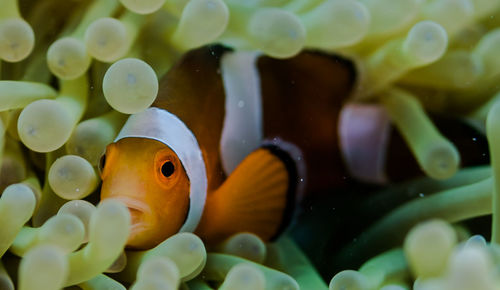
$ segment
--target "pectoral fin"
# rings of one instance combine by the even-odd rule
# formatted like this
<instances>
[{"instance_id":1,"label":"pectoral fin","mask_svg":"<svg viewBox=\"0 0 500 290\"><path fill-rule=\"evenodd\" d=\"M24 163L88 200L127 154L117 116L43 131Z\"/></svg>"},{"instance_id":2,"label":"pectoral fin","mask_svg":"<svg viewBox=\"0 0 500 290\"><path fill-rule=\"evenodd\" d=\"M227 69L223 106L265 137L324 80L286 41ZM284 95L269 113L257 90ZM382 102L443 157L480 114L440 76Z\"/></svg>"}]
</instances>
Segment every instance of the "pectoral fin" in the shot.
<instances>
[{"instance_id":1,"label":"pectoral fin","mask_svg":"<svg viewBox=\"0 0 500 290\"><path fill-rule=\"evenodd\" d=\"M202 219L197 231L207 242L218 242L238 232L253 232L265 240L271 239L288 223L295 203L296 173L294 165L286 153L275 147L265 147L255 151L245 158L218 190L209 194Z\"/></svg>"}]
</instances>

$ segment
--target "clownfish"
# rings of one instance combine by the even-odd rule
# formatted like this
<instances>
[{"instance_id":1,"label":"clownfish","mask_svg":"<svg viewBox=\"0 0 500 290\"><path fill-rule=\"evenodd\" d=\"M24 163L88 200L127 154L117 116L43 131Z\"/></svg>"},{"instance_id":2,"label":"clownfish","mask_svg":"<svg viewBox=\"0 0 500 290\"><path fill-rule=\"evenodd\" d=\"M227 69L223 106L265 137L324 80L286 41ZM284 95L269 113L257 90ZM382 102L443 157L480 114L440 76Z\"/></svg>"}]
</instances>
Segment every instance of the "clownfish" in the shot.
<instances>
[{"instance_id":1,"label":"clownfish","mask_svg":"<svg viewBox=\"0 0 500 290\"><path fill-rule=\"evenodd\" d=\"M397 160L405 165L405 170L418 167L406 147L389 141L395 133L390 129L388 116L381 109L373 106L345 106L356 82L356 70L353 63L340 57L318 52L305 51L290 59L280 60L260 55L254 52L234 52L221 46L209 46L187 52L167 73L161 80L159 93L153 105L144 111L130 116L114 142L107 147L100 164L102 181L101 199L113 198L121 201L129 208L132 219L131 233L127 244L128 248L145 249L153 247L179 231L193 232L209 243L217 243L237 232L252 232L267 241L275 237L287 227L304 192L313 192L345 185L347 176L353 176L365 182L384 183L391 177L385 170L395 166L385 160ZM353 124L363 127L362 134L353 129L345 129Z\"/></svg>"}]
</instances>

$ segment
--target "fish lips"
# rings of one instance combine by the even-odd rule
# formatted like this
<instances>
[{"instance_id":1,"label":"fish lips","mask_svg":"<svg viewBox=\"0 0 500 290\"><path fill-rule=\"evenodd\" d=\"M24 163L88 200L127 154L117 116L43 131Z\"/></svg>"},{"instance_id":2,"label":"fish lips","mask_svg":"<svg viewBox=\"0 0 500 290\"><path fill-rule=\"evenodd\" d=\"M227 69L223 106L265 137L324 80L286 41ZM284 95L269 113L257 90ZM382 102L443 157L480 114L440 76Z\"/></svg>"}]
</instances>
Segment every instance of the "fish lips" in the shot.
<instances>
[{"instance_id":1,"label":"fish lips","mask_svg":"<svg viewBox=\"0 0 500 290\"><path fill-rule=\"evenodd\" d=\"M128 209L131 216L131 230L133 231L139 228L145 227L146 224L145 217L152 212L151 208L145 203L136 199L131 198L127 197L117 196L113 196L112 199L117 200L125 205Z\"/></svg>"}]
</instances>

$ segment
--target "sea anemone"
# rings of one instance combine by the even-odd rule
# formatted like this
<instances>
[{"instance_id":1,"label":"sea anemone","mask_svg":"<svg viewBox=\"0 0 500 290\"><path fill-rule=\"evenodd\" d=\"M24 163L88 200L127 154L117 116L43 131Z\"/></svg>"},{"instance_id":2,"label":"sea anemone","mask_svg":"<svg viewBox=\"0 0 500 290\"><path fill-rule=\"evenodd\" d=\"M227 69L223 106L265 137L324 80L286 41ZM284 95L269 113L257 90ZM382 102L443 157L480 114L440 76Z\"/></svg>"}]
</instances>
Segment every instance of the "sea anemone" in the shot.
<instances>
[{"instance_id":1,"label":"sea anemone","mask_svg":"<svg viewBox=\"0 0 500 290\"><path fill-rule=\"evenodd\" d=\"M500 45L499 0L203 0L74 0L4 0L0 12L0 162L0 289L13 289L132 289L368 289L394 290L411 289L499 289L500 239L500 105L498 90L500 59L497 52ZM357 82L348 103L375 104L382 108L406 143L424 176L398 186L392 183L382 185L364 201L329 204L321 199L322 206L360 212L373 204L390 203L358 236L334 250L335 271L325 273L330 267L317 263L311 248L328 249L326 233L299 237L304 227L325 228L329 220L298 217L282 235L272 242L265 242L252 233L239 233L218 244L206 244L195 234L183 232L173 235L152 249L141 251L125 248L131 223L128 209L116 200L98 202L100 156L117 135L128 116L143 111L153 103L159 91L159 80L187 50L219 43L238 51L253 51L278 59L292 58L305 50L337 55L354 63ZM490 164L462 169L460 152L432 120L434 115L465 119L488 138ZM487 241L489 233L461 223L486 215L492 215L491 240ZM393 204L388 200L401 200L402 187L422 193L414 199ZM344 193L354 195L359 188ZM374 187L360 187L368 192Z\"/></svg>"}]
</instances>

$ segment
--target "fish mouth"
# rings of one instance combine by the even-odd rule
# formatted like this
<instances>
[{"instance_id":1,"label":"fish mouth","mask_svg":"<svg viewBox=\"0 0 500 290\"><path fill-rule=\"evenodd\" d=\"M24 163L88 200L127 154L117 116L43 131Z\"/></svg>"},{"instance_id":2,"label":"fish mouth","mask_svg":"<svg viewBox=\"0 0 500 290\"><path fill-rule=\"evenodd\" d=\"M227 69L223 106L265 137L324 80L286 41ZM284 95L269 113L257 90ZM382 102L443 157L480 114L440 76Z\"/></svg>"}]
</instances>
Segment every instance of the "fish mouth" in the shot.
<instances>
[{"instance_id":1,"label":"fish mouth","mask_svg":"<svg viewBox=\"0 0 500 290\"><path fill-rule=\"evenodd\" d=\"M140 224L142 223L142 216L143 212L134 208L130 207L127 207L130 213L131 217L131 221L132 229L136 227Z\"/></svg>"},{"instance_id":2,"label":"fish mouth","mask_svg":"<svg viewBox=\"0 0 500 290\"><path fill-rule=\"evenodd\" d=\"M144 218L147 213L151 212L151 211L148 205L136 199L125 197L113 197L111 198L117 200L125 205L129 211L131 218L131 230L135 230L145 226Z\"/></svg>"},{"instance_id":3,"label":"fish mouth","mask_svg":"<svg viewBox=\"0 0 500 290\"><path fill-rule=\"evenodd\" d=\"M132 197L124 196L115 196L107 197L113 199L114 199L124 204L127 208L130 214L131 220L129 235L127 242L127 248L134 249L144 249L148 248L144 246L145 241L147 242L148 237L153 233L156 225L155 215L153 209L149 205L142 201Z\"/></svg>"}]
</instances>

